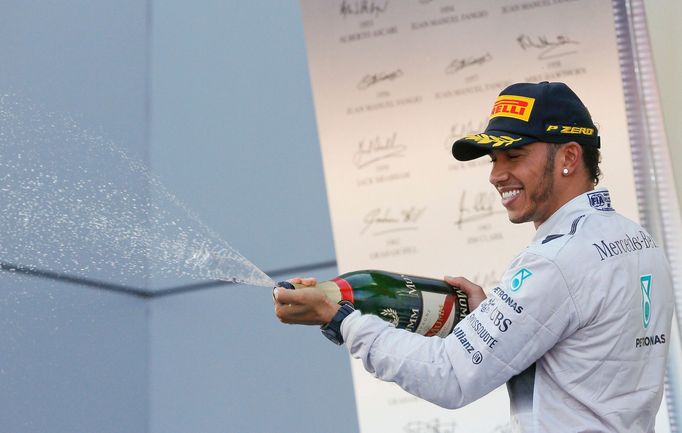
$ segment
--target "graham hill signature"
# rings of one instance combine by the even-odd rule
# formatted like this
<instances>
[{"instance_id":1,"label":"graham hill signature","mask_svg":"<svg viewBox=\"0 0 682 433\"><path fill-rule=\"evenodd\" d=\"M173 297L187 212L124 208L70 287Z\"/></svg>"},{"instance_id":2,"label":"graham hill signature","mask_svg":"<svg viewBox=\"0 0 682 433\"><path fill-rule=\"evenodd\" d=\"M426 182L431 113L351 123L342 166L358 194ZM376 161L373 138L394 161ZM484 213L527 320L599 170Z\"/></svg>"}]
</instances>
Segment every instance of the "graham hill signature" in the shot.
<instances>
[{"instance_id":1,"label":"graham hill signature","mask_svg":"<svg viewBox=\"0 0 682 433\"><path fill-rule=\"evenodd\" d=\"M361 140L358 144L357 150L353 156L353 162L357 168L361 169L385 159L402 157L407 149L406 145L397 143L397 133L393 133L392 135L384 139L378 136L367 140Z\"/></svg>"},{"instance_id":2,"label":"graham hill signature","mask_svg":"<svg viewBox=\"0 0 682 433\"><path fill-rule=\"evenodd\" d=\"M459 58L452 60L445 70L446 74L454 74L468 67L476 65L482 65L489 62L493 59L492 55L489 53L482 55L474 56L470 56L466 58Z\"/></svg>"},{"instance_id":3,"label":"graham hill signature","mask_svg":"<svg viewBox=\"0 0 682 433\"><path fill-rule=\"evenodd\" d=\"M386 0L382 3L369 0L359 0L353 1L343 0L341 4L340 11L341 16L345 18L350 15L357 16L372 16L375 18L386 12L388 5L388 0Z\"/></svg>"},{"instance_id":4,"label":"graham hill signature","mask_svg":"<svg viewBox=\"0 0 682 433\"><path fill-rule=\"evenodd\" d=\"M368 74L364 76L360 81L357 86L358 90L363 90L378 83L386 81L392 81L403 76L403 72L401 69L397 69L391 72L387 73Z\"/></svg>"},{"instance_id":5,"label":"graham hill signature","mask_svg":"<svg viewBox=\"0 0 682 433\"><path fill-rule=\"evenodd\" d=\"M539 60L547 60L561 57L577 53L577 49L574 48L575 45L579 45L579 42L571 39L570 36L560 34L553 38L548 37L544 35L535 36L535 37L526 34L522 34L517 37L517 41L523 50L535 49L540 51L538 57Z\"/></svg>"},{"instance_id":6,"label":"graham hill signature","mask_svg":"<svg viewBox=\"0 0 682 433\"><path fill-rule=\"evenodd\" d=\"M498 200L498 196L495 191L487 192L479 192L468 195L468 191L462 191L460 198L459 206L457 211L458 215L455 221L455 225L461 230L463 225L468 223L482 220L496 214L504 213L505 209L496 209L495 204Z\"/></svg>"},{"instance_id":7,"label":"graham hill signature","mask_svg":"<svg viewBox=\"0 0 682 433\"><path fill-rule=\"evenodd\" d=\"M360 232L361 236L369 231L376 236L403 231L417 230L417 223L423 215L426 209L425 207L410 206L396 212L390 208L375 208L369 211L363 219L364 227Z\"/></svg>"}]
</instances>

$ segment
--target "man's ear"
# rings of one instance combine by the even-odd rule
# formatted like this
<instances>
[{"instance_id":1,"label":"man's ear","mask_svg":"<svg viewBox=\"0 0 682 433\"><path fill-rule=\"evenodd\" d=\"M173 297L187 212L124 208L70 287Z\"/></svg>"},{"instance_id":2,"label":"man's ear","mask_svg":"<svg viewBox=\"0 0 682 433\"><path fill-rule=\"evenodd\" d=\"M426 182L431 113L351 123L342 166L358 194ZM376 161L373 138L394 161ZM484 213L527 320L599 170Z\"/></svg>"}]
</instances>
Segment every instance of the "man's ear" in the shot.
<instances>
[{"instance_id":1,"label":"man's ear","mask_svg":"<svg viewBox=\"0 0 682 433\"><path fill-rule=\"evenodd\" d=\"M563 145L560 150L560 158L558 158L561 163L561 168L567 168L571 173L576 171L580 166L582 162L582 154L583 150L580 144L576 142L572 141Z\"/></svg>"}]
</instances>

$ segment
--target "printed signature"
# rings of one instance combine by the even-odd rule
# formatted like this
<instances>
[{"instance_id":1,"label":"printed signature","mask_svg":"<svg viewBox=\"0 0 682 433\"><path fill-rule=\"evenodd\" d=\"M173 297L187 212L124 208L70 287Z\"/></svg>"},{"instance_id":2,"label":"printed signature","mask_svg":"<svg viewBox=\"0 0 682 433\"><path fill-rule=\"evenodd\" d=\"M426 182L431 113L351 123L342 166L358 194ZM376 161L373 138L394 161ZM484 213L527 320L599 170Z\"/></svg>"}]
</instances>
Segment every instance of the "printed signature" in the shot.
<instances>
[{"instance_id":1,"label":"printed signature","mask_svg":"<svg viewBox=\"0 0 682 433\"><path fill-rule=\"evenodd\" d=\"M490 53L486 53L486 54L478 56L470 56L466 58L461 58L452 60L445 70L446 74L454 74L468 67L476 65L482 65L489 62L493 59L492 55Z\"/></svg>"},{"instance_id":2,"label":"printed signature","mask_svg":"<svg viewBox=\"0 0 682 433\"><path fill-rule=\"evenodd\" d=\"M361 169L382 160L390 158L395 158L404 156L407 146L402 144L397 144L397 133L393 133L392 135L385 139L378 137L366 140L362 140L358 143L358 147L353 156L353 162L357 168Z\"/></svg>"},{"instance_id":3,"label":"printed signature","mask_svg":"<svg viewBox=\"0 0 682 433\"><path fill-rule=\"evenodd\" d=\"M402 231L409 231L418 229L417 223L427 209L424 207L411 206L406 208L402 209L397 212L390 208L376 208L369 211L363 219L364 226L360 233L361 235L366 233L370 228L378 230L371 233L376 236Z\"/></svg>"},{"instance_id":4,"label":"printed signature","mask_svg":"<svg viewBox=\"0 0 682 433\"><path fill-rule=\"evenodd\" d=\"M371 74L365 75L360 81L357 86L358 90L363 90L378 83L385 81L392 81L403 76L403 72L401 69L397 69L389 73L385 73Z\"/></svg>"},{"instance_id":5,"label":"printed signature","mask_svg":"<svg viewBox=\"0 0 682 433\"><path fill-rule=\"evenodd\" d=\"M343 0L341 4L340 11L341 16L345 18L350 15L359 16L361 15L377 17L386 11L388 7L388 0L385 0L382 5L377 2L369 0L361 0L351 1Z\"/></svg>"},{"instance_id":6,"label":"printed signature","mask_svg":"<svg viewBox=\"0 0 682 433\"><path fill-rule=\"evenodd\" d=\"M495 191L487 192L478 192L467 198L467 191L462 191L458 211L458 215L455 224L461 231L463 225L470 222L479 221L496 214L504 213L505 209L495 209L495 204L498 200L498 195Z\"/></svg>"},{"instance_id":7,"label":"printed signature","mask_svg":"<svg viewBox=\"0 0 682 433\"><path fill-rule=\"evenodd\" d=\"M568 35L558 35L554 38L550 38L544 35L537 36L533 37L525 34L522 34L517 37L517 41L523 50L534 49L540 50L538 57L539 60L548 60L577 53L577 49L574 48L575 45L579 45L579 42L572 40Z\"/></svg>"},{"instance_id":8,"label":"printed signature","mask_svg":"<svg viewBox=\"0 0 682 433\"><path fill-rule=\"evenodd\" d=\"M473 120L469 120L464 122L457 122L452 124L449 132L444 141L444 148L450 151L455 140L465 137L465 136L478 133L486 128L488 121L487 115L486 117L477 122Z\"/></svg>"}]
</instances>

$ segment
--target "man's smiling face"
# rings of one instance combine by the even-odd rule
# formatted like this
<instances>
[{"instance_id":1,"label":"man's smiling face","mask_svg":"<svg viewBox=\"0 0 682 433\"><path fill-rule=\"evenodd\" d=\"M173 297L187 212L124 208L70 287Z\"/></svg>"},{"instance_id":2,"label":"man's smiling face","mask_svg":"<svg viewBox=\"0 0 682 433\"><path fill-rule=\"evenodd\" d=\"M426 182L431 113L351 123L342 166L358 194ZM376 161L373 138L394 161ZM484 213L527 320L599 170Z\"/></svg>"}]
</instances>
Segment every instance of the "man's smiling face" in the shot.
<instances>
[{"instance_id":1,"label":"man's smiling face","mask_svg":"<svg viewBox=\"0 0 682 433\"><path fill-rule=\"evenodd\" d=\"M554 166L556 150L554 145L541 142L536 142L521 147L507 150L494 150L490 155L492 162L492 168L489 179L490 183L495 187L502 197L502 204L507 210L510 221L514 223L534 222L536 228L546 220L563 204L554 190L556 168Z\"/></svg>"}]
</instances>

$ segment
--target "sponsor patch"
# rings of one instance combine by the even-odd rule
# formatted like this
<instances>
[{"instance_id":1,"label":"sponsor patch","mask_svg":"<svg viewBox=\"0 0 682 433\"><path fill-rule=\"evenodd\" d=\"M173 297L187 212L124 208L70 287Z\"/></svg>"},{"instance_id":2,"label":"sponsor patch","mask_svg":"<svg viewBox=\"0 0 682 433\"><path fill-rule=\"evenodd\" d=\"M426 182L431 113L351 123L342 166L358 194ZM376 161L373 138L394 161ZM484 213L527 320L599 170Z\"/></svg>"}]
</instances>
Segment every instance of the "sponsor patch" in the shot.
<instances>
[{"instance_id":1,"label":"sponsor patch","mask_svg":"<svg viewBox=\"0 0 682 433\"><path fill-rule=\"evenodd\" d=\"M522 268L513 275L511 282L511 290L514 292L520 290L523 284L524 280L532 276L532 272L531 272L525 268Z\"/></svg>"},{"instance_id":2,"label":"sponsor patch","mask_svg":"<svg viewBox=\"0 0 682 433\"><path fill-rule=\"evenodd\" d=\"M494 349L494 347L498 340L494 338L481 322L471 313L466 319L471 326L474 331L479 337L490 349Z\"/></svg>"},{"instance_id":3,"label":"sponsor patch","mask_svg":"<svg viewBox=\"0 0 682 433\"><path fill-rule=\"evenodd\" d=\"M472 356L472 360L473 364L480 364L483 360L483 356L481 352L480 351L476 351Z\"/></svg>"},{"instance_id":4,"label":"sponsor patch","mask_svg":"<svg viewBox=\"0 0 682 433\"><path fill-rule=\"evenodd\" d=\"M591 192L587 194L590 206L598 210L605 211L611 211L615 210L611 206L611 201L610 196L608 191L598 191L594 192Z\"/></svg>"},{"instance_id":5,"label":"sponsor patch","mask_svg":"<svg viewBox=\"0 0 682 433\"><path fill-rule=\"evenodd\" d=\"M491 112L490 119L497 117L508 117L528 122L534 105L535 99L533 98L511 95L500 95L494 104Z\"/></svg>"},{"instance_id":6,"label":"sponsor patch","mask_svg":"<svg viewBox=\"0 0 682 433\"><path fill-rule=\"evenodd\" d=\"M510 296L502 289L498 286L492 289L492 293L496 294L502 302L508 305L512 310L518 314L522 314L524 307L520 305Z\"/></svg>"},{"instance_id":7,"label":"sponsor patch","mask_svg":"<svg viewBox=\"0 0 682 433\"><path fill-rule=\"evenodd\" d=\"M495 306L495 298L491 298L489 297L481 304L479 308L480 312L485 313L486 313L492 308Z\"/></svg>"},{"instance_id":8,"label":"sponsor patch","mask_svg":"<svg viewBox=\"0 0 682 433\"><path fill-rule=\"evenodd\" d=\"M489 318L493 325L499 329L503 333L507 331L512 324L512 320L504 317L506 316L496 308L490 313Z\"/></svg>"},{"instance_id":9,"label":"sponsor patch","mask_svg":"<svg viewBox=\"0 0 682 433\"><path fill-rule=\"evenodd\" d=\"M464 331L457 326L453 329L453 333L460 343L465 351L468 353L473 353L475 349L474 347L467 337Z\"/></svg>"},{"instance_id":10,"label":"sponsor patch","mask_svg":"<svg viewBox=\"0 0 682 433\"><path fill-rule=\"evenodd\" d=\"M650 295L651 287L651 283L652 275L644 275L640 277L640 286L642 294L642 311L643 327L647 329L650 323L651 311L651 299Z\"/></svg>"},{"instance_id":11,"label":"sponsor patch","mask_svg":"<svg viewBox=\"0 0 682 433\"><path fill-rule=\"evenodd\" d=\"M624 238L612 240L601 240L597 243L592 243L598 253L601 261L611 257L634 252L639 251L643 249L658 248L658 246L654 240L649 234L642 230L637 233L632 235L626 234Z\"/></svg>"},{"instance_id":12,"label":"sponsor patch","mask_svg":"<svg viewBox=\"0 0 682 433\"><path fill-rule=\"evenodd\" d=\"M666 344L666 337L664 333L659 335L647 336L639 338L636 338L635 343L635 348L641 348L655 345L660 344Z\"/></svg>"}]
</instances>

